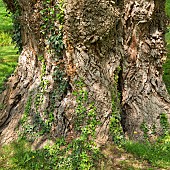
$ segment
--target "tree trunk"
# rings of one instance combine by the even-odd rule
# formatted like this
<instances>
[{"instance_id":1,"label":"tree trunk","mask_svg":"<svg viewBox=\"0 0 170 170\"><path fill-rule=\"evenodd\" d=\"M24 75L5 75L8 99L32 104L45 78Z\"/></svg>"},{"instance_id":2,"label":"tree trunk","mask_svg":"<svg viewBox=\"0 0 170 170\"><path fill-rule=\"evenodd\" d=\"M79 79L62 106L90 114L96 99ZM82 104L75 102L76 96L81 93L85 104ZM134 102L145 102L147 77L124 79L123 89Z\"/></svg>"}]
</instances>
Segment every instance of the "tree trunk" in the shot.
<instances>
[{"instance_id":1,"label":"tree trunk","mask_svg":"<svg viewBox=\"0 0 170 170\"><path fill-rule=\"evenodd\" d=\"M58 137L64 137L68 141L79 136L80 132L75 130L76 123L78 115L77 112L80 101L85 103L80 107L85 110L84 122L81 122L81 126L86 124L87 114L93 109L96 113L96 120L100 122L96 127L96 142L99 144L105 144L111 135L117 135L110 132L112 118L122 112L122 125L125 132L132 138L140 140L144 136L140 126L145 123L149 129L156 127L156 132L160 135L162 127L160 127L160 115L164 113L169 115L170 111L170 103L166 89L162 79L162 63L166 55L165 51L164 32L165 27L163 1L160 6L158 1L122 1L96 0L80 1L68 0L62 5L62 1L50 1L50 3L18 0L18 4L20 8L20 19L23 50L19 58L18 66L13 76L9 79L7 89L3 92L0 102L2 106L0 112L0 129L1 133L0 140L1 143L7 143L18 137L18 132L26 134L29 139L40 139L35 143L38 148L50 135L52 140ZM118 89L121 94L121 101L122 105L120 107ZM63 7L65 7L64 22L63 21ZM82 97L73 94L81 93ZM88 100L81 98L86 96L87 95ZM117 126L111 128L119 128L119 121ZM9 8L14 5L8 4ZM49 9L55 9L51 12ZM63 42L65 47L63 50Z\"/></svg>"},{"instance_id":2,"label":"tree trunk","mask_svg":"<svg viewBox=\"0 0 170 170\"><path fill-rule=\"evenodd\" d=\"M143 136L143 130L141 126L145 124L149 135L153 134L153 130L155 127L156 135L160 135L162 132L162 128L160 124L161 114L167 114L170 121L170 99L163 81L162 78L163 71L162 70L162 65L166 59L165 40L165 17L166 19L164 8L165 10L165 1L161 1L161 6L159 0L149 1L143 0L141 1L125 1L124 27L124 47L125 53L123 61L122 82L123 80L122 95L123 117L123 124L124 128L128 135L133 138L137 138L141 139Z\"/></svg>"}]
</instances>

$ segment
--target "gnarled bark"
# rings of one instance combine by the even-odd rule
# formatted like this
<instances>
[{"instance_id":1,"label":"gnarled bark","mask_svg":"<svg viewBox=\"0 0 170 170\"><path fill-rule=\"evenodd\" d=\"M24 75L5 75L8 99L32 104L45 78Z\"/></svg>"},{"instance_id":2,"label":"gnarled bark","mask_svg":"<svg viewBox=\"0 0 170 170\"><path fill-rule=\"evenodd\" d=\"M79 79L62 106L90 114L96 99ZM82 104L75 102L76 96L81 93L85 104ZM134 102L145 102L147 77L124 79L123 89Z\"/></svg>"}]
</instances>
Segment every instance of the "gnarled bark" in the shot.
<instances>
[{"instance_id":1,"label":"gnarled bark","mask_svg":"<svg viewBox=\"0 0 170 170\"><path fill-rule=\"evenodd\" d=\"M145 123L148 128L150 134L152 133L153 127L156 127L157 136L161 134L162 128L160 124L160 115L164 113L168 115L168 119L170 119L170 99L163 81L162 78L162 65L166 58L165 41L165 14L164 9L165 1L161 1L161 6L159 0L151 1L141 0L143 1L125 1L124 28L124 44L125 54L123 62L123 72L122 76L123 80L122 97L122 102L124 113L124 127L129 136L140 139L144 136L141 128L141 124Z\"/></svg>"},{"instance_id":2,"label":"gnarled bark","mask_svg":"<svg viewBox=\"0 0 170 170\"><path fill-rule=\"evenodd\" d=\"M64 31L64 41L66 49L63 52L63 58L56 61L57 56L53 54L49 54L46 49L46 44L43 48L39 45L41 37L36 31L40 29L39 18L39 11L42 7L40 2L35 3L33 9L31 5L33 3L19 1L21 9L21 18L23 41L23 51L20 56L19 60L19 64L15 73L9 82L9 87L3 94L4 98L1 102L6 104L3 110L5 114L1 114L1 143L6 143L14 139L11 134L16 134L15 129L18 125L29 99L31 99L31 106L29 112L29 118L28 123L33 123L36 113L40 114L45 123L46 120L43 115L45 111L49 113L51 105L54 104L55 108L53 112L55 118L51 131L52 138L65 136L66 140L78 134L73 134L74 119L76 104L75 97L72 93L76 87L75 80L83 80L85 88L88 93L88 103L94 102L98 113L97 118L101 123L97 128L97 137L96 141L99 143L105 143L109 137L109 121L112 114L112 93L115 87L113 84L115 83L114 76L120 64L120 59L123 55L122 48L120 9L117 4L112 4L108 1L95 2L91 1L86 2L82 1L77 2L69 0L66 3ZM65 75L64 78L68 81L69 79L69 88L61 96L58 92L59 85L54 79L54 74L56 66L63 70ZM44 94L41 96L42 102L38 107L36 105L36 100L38 93ZM56 96L52 104L51 102L51 94L55 91L57 91L58 98ZM43 90L41 86L43 80L48 80L48 86L47 84ZM40 55L44 55L44 63L38 59ZM20 132L24 129L19 125ZM43 64L45 64L45 69L43 74ZM32 29L33 25L36 24L36 27ZM20 99L16 100L18 95ZM116 34L119 30L120 34Z\"/></svg>"}]
</instances>

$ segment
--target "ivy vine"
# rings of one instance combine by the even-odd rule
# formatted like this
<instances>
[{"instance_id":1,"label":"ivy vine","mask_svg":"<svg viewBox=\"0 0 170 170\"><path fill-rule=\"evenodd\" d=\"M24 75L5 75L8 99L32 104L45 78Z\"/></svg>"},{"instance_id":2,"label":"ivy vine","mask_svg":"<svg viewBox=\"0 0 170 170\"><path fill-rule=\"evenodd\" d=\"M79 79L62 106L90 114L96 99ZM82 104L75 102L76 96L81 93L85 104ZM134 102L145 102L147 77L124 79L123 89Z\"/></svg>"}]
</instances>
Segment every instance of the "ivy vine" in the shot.
<instances>
[{"instance_id":1,"label":"ivy vine","mask_svg":"<svg viewBox=\"0 0 170 170\"><path fill-rule=\"evenodd\" d=\"M52 3L51 0L45 0L43 3L43 9L40 11L42 18L43 21L41 25L41 32L43 36L47 41L46 40L46 45L49 46L50 49L53 49L56 54L60 57L62 56L62 52L64 48L63 37L63 32L64 14L64 7L63 9L64 1L62 0L56 3Z\"/></svg>"},{"instance_id":2,"label":"ivy vine","mask_svg":"<svg viewBox=\"0 0 170 170\"><path fill-rule=\"evenodd\" d=\"M21 15L21 8L17 0L12 1L14 2L15 9L12 14L12 18L13 26L14 30L13 28L13 34L12 39L15 44L16 42L16 46L15 46L18 50L18 51L20 54L23 48L22 45L21 28L21 26L19 18Z\"/></svg>"},{"instance_id":3,"label":"ivy vine","mask_svg":"<svg viewBox=\"0 0 170 170\"><path fill-rule=\"evenodd\" d=\"M50 158L52 158L51 162L55 165L56 169L61 170L65 169L66 170L72 170L76 169L83 170L87 169L88 170L94 168L97 163L97 162L102 155L96 145L94 141L96 137L96 128L100 121L97 120L96 107L95 109L94 103L89 103L88 95L87 91L83 89L84 85L84 84L81 79L80 81L75 81L76 87L76 88L74 92L73 93L76 97L77 106L75 112L74 129L78 136L78 137L74 139L69 143L66 142L64 138L57 139L56 143L52 146L46 146L45 148L50 154Z\"/></svg>"}]
</instances>

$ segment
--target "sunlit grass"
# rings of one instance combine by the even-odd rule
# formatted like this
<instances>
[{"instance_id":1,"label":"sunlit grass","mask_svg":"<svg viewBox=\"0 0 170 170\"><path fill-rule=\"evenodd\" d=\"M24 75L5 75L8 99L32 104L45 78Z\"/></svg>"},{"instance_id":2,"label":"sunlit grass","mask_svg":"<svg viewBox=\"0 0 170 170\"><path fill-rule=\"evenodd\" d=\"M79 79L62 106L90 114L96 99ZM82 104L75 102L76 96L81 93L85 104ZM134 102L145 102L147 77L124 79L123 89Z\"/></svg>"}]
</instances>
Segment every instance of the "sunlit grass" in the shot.
<instances>
[{"instance_id":1,"label":"sunlit grass","mask_svg":"<svg viewBox=\"0 0 170 170\"><path fill-rule=\"evenodd\" d=\"M15 68L17 64L18 55L16 49L14 49L14 45L12 43L11 32L12 34L12 21L8 13L5 8L4 3L3 5L2 0L0 0L0 93L4 90L5 86L5 82L6 82L8 77L11 75Z\"/></svg>"},{"instance_id":2,"label":"sunlit grass","mask_svg":"<svg viewBox=\"0 0 170 170\"><path fill-rule=\"evenodd\" d=\"M159 168L170 168L170 136L168 136L154 143L145 142L145 143L136 142L130 141L126 141L125 145L124 146L127 151L128 152L133 154L139 158L140 159L147 160L151 165L156 167Z\"/></svg>"},{"instance_id":3,"label":"sunlit grass","mask_svg":"<svg viewBox=\"0 0 170 170\"><path fill-rule=\"evenodd\" d=\"M50 153L46 150L45 149L33 150L31 148L31 144L23 140L18 140L20 141L11 142L13 143L3 146L0 150L0 170L49 170L56 169L55 165L55 161L50 161Z\"/></svg>"},{"instance_id":4,"label":"sunlit grass","mask_svg":"<svg viewBox=\"0 0 170 170\"><path fill-rule=\"evenodd\" d=\"M0 46L5 46L12 45L12 39L10 33L6 32L0 32Z\"/></svg>"},{"instance_id":5,"label":"sunlit grass","mask_svg":"<svg viewBox=\"0 0 170 170\"><path fill-rule=\"evenodd\" d=\"M5 6L2 2L2 0L0 0L0 46L4 46L11 45L12 40L11 36L12 30L13 29L12 26L12 20L10 16L10 13L9 15L5 8Z\"/></svg>"},{"instance_id":6,"label":"sunlit grass","mask_svg":"<svg viewBox=\"0 0 170 170\"><path fill-rule=\"evenodd\" d=\"M14 70L17 64L18 54L17 55L17 50L13 48L15 47L13 46L3 46L5 47L0 47L0 91L1 93L4 88L4 84L7 79L7 77L9 77Z\"/></svg>"},{"instance_id":7,"label":"sunlit grass","mask_svg":"<svg viewBox=\"0 0 170 170\"><path fill-rule=\"evenodd\" d=\"M7 32L11 32L12 28L12 20L10 16L9 18L10 13L9 15L8 12L6 10L5 6L2 2L2 0L0 0L0 32L4 32L3 31Z\"/></svg>"}]
</instances>

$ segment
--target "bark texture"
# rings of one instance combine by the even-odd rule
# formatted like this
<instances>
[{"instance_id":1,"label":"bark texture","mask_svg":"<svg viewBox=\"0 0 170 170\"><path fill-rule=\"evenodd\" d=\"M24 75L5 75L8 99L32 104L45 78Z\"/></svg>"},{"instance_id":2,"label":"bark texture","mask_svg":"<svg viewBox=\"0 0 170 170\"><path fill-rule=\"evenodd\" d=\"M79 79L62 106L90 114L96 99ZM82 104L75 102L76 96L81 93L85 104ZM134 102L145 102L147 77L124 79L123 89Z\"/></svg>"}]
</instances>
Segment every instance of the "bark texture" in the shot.
<instances>
[{"instance_id":1,"label":"bark texture","mask_svg":"<svg viewBox=\"0 0 170 170\"><path fill-rule=\"evenodd\" d=\"M100 2L96 1L73 1L69 0L66 2L64 32L65 51L63 51L62 57L57 55L52 52L49 53L49 46L45 43L42 45L43 38L40 33L40 23L41 25L40 11L43 7L42 2L33 3L32 1L27 2L20 0L19 5L21 8L21 21L23 50L19 58L18 66L13 77L10 78L7 90L3 93L1 101L4 105L1 111L1 144L9 142L17 137L17 127L21 133L24 130L19 121L23 117L22 114L28 110L27 105L32 104L29 108L29 118L27 124L32 126L36 119L37 113L45 123L48 116L44 116L45 112L50 114L52 105L54 105L53 111L54 119L50 133L53 139L57 137L64 137L69 140L79 135L73 131L76 103L75 97L72 93L76 88L75 81L81 79L85 84L83 88L88 92L88 104L94 102L98 112L97 119L102 123L96 128L97 134L96 141L100 144L105 143L109 137L109 122L112 112L112 92L115 91L114 81L114 76L120 64L120 59L123 55L122 48L122 33L120 17L120 5L104 0ZM63 70L64 77L64 81L68 82L68 86L62 93L60 90L60 80L55 81L55 75L56 67L59 68L59 73ZM37 146L44 141L47 137L40 137ZM34 138L34 129L28 138ZM36 106L37 96L41 102ZM42 56L44 56L43 62L38 59ZM40 131L42 127L39 125L38 130ZM56 25L56 30L58 29L59 25ZM56 0L52 3L58 3ZM43 83L47 80L47 84ZM55 97L53 97L55 92Z\"/></svg>"},{"instance_id":2,"label":"bark texture","mask_svg":"<svg viewBox=\"0 0 170 170\"><path fill-rule=\"evenodd\" d=\"M93 103L97 110L97 120L101 122L96 129L97 135L96 139L97 143L102 144L106 143L110 136L109 129L110 119L113 112L113 103L118 94L115 90L119 89L122 96L121 100L122 106L122 122L125 132L132 138L140 140L144 135L140 128L142 123L146 123L149 129L156 125L157 134L161 133L160 116L163 113L170 114L170 101L164 84L162 80L162 64L166 57L164 37L165 21L163 20L164 16L164 1L160 6L158 0L127 1L93 0L83 1L69 0L65 1L65 14L63 28L63 38L65 49L58 54L53 51L47 42L52 33L49 33L45 36L41 34L42 16L40 13L44 6L42 1L31 1L18 0L21 11L20 24L21 22L23 50L19 58L18 66L14 75L8 81L7 88L1 96L0 102L3 106L0 111L0 144L7 143L18 137L17 131L23 132L23 127L19 121L27 113L28 118L27 122L24 126L29 125L34 127L29 138L37 139L35 147L38 147L48 138L54 139L58 137L65 137L68 141L80 135L74 131L75 110L77 106L76 97L72 94L76 89L76 80L83 80L84 84L83 89L88 92L88 104ZM48 124L47 119L53 114L53 120L50 125L50 132L46 132L42 135L36 136L37 131L42 132L42 128ZM57 20L54 26L55 34L59 34L60 24ZM50 3L51 7L60 2L55 0ZM38 116L39 126L33 126ZM121 67L118 83L117 81L117 75Z\"/></svg>"},{"instance_id":3,"label":"bark texture","mask_svg":"<svg viewBox=\"0 0 170 170\"><path fill-rule=\"evenodd\" d=\"M143 0L141 1L125 1L124 28L124 45L125 53L123 63L123 72L122 76L123 80L122 99L123 111L124 111L123 116L125 118L124 127L129 136L133 138L137 138L141 139L143 137L143 133L141 129L141 124L145 123L149 131L148 133L151 134L154 126L156 129L157 135L161 134L162 129L160 125L160 118L162 113L166 113L168 116L168 120L170 117L170 99L165 86L162 79L162 65L166 59L165 40L165 18L166 18L164 9L165 1L161 1L161 6L160 1L156 0L152 1Z\"/></svg>"},{"instance_id":4,"label":"bark texture","mask_svg":"<svg viewBox=\"0 0 170 170\"><path fill-rule=\"evenodd\" d=\"M38 13L38 8L35 3L35 5L33 9L31 0L26 2L22 1L18 1L21 8L21 14L20 18L18 18L21 25L23 48L23 50L18 61L18 65L13 76L9 78L7 85L7 89L2 93L0 101L3 105L0 114L0 123L1 139L1 143L7 143L17 137L17 132L15 132L16 129L24 111L25 105L27 101L30 91L36 91L40 83L41 64L38 60L38 42L36 42L38 34L35 29L37 24L39 24L39 17L34 13ZM16 6L10 2L9 2L7 6ZM13 11L13 8L9 10ZM34 26L35 23L35 28Z\"/></svg>"},{"instance_id":5,"label":"bark texture","mask_svg":"<svg viewBox=\"0 0 170 170\"><path fill-rule=\"evenodd\" d=\"M98 127L97 132L97 141L100 143L104 143L108 140L109 136L109 122L113 111L112 108L112 94L115 89L115 81L114 77L120 64L121 59L123 54L122 49L122 33L120 17L121 13L120 11L122 6L119 4L114 3L116 2L111 3L107 0L97 1L98 0L80 1L69 0L65 3L67 4L66 9L65 35L66 47L66 56L67 62L70 62L76 71L74 76L71 76L71 80L83 78L87 90L89 94L89 101L94 101L96 106L98 115L97 116L102 125ZM74 87L74 84L71 85Z\"/></svg>"}]
</instances>

